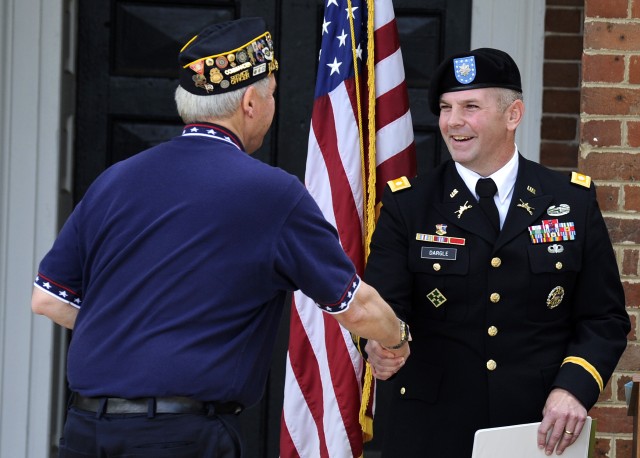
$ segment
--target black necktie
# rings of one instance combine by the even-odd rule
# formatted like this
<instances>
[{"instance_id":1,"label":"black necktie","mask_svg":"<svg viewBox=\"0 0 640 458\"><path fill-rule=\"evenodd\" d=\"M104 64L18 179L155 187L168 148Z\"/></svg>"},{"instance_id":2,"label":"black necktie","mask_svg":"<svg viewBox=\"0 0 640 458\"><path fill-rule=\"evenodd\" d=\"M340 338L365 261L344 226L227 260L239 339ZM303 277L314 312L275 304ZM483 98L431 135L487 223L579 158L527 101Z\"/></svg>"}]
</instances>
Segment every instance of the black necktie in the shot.
<instances>
[{"instance_id":1,"label":"black necktie","mask_svg":"<svg viewBox=\"0 0 640 458\"><path fill-rule=\"evenodd\" d=\"M494 181L489 178L480 178L476 185L476 193L480 196L479 203L480 207L488 218L497 233L500 231L500 220L499 213L494 200L494 196L497 191L497 187Z\"/></svg>"}]
</instances>

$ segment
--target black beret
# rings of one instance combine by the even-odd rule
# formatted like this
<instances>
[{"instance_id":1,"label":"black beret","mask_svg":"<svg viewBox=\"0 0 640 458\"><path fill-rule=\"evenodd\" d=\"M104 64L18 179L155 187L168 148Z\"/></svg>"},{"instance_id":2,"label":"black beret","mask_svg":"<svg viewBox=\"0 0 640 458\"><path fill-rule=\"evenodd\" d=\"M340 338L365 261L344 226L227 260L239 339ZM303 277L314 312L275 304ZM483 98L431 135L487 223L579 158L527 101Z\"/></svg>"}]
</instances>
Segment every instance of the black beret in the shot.
<instances>
[{"instance_id":1,"label":"black beret","mask_svg":"<svg viewBox=\"0 0 640 458\"><path fill-rule=\"evenodd\" d=\"M258 17L251 17L210 25L186 43L179 53L180 75L180 86L192 94L201 95L213 95L235 90L249 85L269 75L278 68L271 34L267 31L265 21Z\"/></svg>"},{"instance_id":2,"label":"black beret","mask_svg":"<svg viewBox=\"0 0 640 458\"><path fill-rule=\"evenodd\" d=\"M440 112L440 95L447 92L494 87L511 89L522 92L520 72L514 60L506 52L491 48L479 48L468 52L455 54L443 61L437 68L434 73L430 84L428 96L430 109L437 116Z\"/></svg>"}]
</instances>

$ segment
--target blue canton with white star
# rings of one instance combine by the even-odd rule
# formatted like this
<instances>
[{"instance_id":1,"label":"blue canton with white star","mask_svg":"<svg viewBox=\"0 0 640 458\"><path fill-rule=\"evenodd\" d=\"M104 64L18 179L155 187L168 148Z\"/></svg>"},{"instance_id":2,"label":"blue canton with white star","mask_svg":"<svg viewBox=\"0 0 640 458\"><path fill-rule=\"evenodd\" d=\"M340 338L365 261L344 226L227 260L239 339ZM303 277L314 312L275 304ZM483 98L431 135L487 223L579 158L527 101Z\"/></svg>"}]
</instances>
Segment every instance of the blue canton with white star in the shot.
<instances>
[{"instance_id":1,"label":"blue canton with white star","mask_svg":"<svg viewBox=\"0 0 640 458\"><path fill-rule=\"evenodd\" d=\"M366 53L363 38L366 38L363 19L366 15L366 4L364 7L362 0L352 0L350 10L346 0L324 0L327 2L322 27L322 39L315 95L316 98L332 91L346 79L354 77L351 28L349 18L350 14L353 18L357 58L360 66Z\"/></svg>"}]
</instances>

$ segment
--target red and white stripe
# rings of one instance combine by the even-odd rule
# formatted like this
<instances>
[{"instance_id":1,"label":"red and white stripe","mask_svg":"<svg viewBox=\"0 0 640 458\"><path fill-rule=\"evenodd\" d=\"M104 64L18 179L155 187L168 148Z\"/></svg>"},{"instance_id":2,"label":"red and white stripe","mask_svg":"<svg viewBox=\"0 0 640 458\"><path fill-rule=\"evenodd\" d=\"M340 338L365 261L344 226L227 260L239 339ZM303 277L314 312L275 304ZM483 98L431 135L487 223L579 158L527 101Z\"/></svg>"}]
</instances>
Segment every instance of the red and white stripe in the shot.
<instances>
[{"instance_id":1,"label":"red and white stripe","mask_svg":"<svg viewBox=\"0 0 640 458\"><path fill-rule=\"evenodd\" d=\"M359 457L363 455L363 438L358 416L362 391L361 384L364 362L351 340L349 333L330 316L319 309L312 300L298 291L295 295L291 313L289 351L287 356L284 404L282 418L280 455L284 458ZM364 185L362 171L354 81L348 79L329 94L316 99L313 110L309 140L305 184L328 220L337 228L343 247L361 275L365 264L363 243ZM415 176L415 150L411 117L395 18L391 0L375 0L375 58L377 179L379 191L388 180L404 175ZM367 98L366 90L362 92L363 103ZM366 128L366 112L362 118Z\"/></svg>"}]
</instances>

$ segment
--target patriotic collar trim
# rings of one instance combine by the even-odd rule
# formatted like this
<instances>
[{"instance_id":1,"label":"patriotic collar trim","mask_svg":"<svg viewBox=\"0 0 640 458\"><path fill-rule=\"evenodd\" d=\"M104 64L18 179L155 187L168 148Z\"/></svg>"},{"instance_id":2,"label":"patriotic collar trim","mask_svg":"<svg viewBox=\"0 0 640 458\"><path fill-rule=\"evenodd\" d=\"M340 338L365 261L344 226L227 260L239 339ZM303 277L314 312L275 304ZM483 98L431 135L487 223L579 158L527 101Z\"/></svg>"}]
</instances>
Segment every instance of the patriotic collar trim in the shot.
<instances>
[{"instance_id":1,"label":"patriotic collar trim","mask_svg":"<svg viewBox=\"0 0 640 458\"><path fill-rule=\"evenodd\" d=\"M38 274L34 282L35 286L47 293L66 303L80 309L82 300L79 294L63 286L40 274Z\"/></svg>"},{"instance_id":2,"label":"patriotic collar trim","mask_svg":"<svg viewBox=\"0 0 640 458\"><path fill-rule=\"evenodd\" d=\"M242 151L244 151L244 146L237 136L229 130L218 125L207 123L199 123L195 124L187 124L183 129L182 136L193 136L206 137L232 144Z\"/></svg>"}]
</instances>

